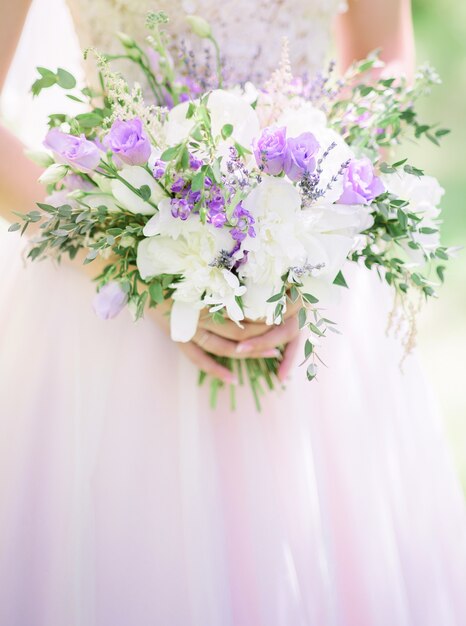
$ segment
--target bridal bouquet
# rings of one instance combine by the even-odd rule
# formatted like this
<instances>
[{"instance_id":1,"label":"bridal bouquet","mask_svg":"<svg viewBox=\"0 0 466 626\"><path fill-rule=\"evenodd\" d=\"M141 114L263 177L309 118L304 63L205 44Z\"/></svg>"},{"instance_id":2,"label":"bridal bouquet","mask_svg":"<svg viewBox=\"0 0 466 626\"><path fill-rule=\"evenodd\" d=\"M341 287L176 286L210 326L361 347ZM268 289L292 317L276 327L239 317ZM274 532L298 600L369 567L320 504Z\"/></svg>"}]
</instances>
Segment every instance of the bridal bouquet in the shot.
<instances>
[{"instance_id":1,"label":"bridal bouquet","mask_svg":"<svg viewBox=\"0 0 466 626\"><path fill-rule=\"evenodd\" d=\"M138 66L144 86L128 83L122 75L112 71L112 57L92 50L99 70L100 90L88 87L67 96L82 103L85 111L73 117L62 114L50 115L50 129L43 143L47 151L34 157L47 167L40 180L47 186L48 198L9 230L25 229L31 223L40 222L40 234L31 240L30 258L74 256L84 249L86 264L101 256L108 264L97 280L96 312L105 319L113 317L126 305L138 319L146 308L171 300L171 338L184 343L193 339L202 310L219 323L228 318L240 326L245 319L281 325L288 309L298 307L299 326L309 332L303 348L308 379L317 374L317 344L335 324L324 316L333 291L346 286L343 270L348 260L374 270L393 287L409 324L405 348L411 348L415 293L433 297L436 282L427 273L433 267L440 282L449 251L440 244L438 231L439 203L443 192L436 181L402 159L390 165L380 161L380 152L400 143L403 136L426 137L436 143L447 131L419 123L414 104L438 79L429 68L421 69L410 87L403 79L371 78L371 72L382 65L376 55L354 66L342 79L334 77L333 67L313 78L292 78L285 44L281 64L264 86L227 82L219 49L207 22L198 17L189 17L194 34L211 43L218 59L214 71L183 45L176 55L170 38L164 30L165 14L149 14L146 46L120 33L124 56ZM231 368L245 369L257 401L264 385L273 387L280 359L222 360ZM73 91L76 81L67 71L38 68L39 76L33 86L34 95L54 84ZM214 397L221 381L212 381Z\"/></svg>"}]
</instances>

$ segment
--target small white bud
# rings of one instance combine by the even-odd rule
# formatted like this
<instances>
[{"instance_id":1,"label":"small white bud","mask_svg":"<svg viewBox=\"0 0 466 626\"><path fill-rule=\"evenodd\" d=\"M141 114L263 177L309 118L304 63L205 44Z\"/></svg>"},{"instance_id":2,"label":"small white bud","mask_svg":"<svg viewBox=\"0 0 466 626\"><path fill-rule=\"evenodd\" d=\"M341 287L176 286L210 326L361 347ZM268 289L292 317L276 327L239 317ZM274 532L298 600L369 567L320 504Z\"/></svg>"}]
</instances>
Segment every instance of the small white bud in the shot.
<instances>
[{"instance_id":1,"label":"small white bud","mask_svg":"<svg viewBox=\"0 0 466 626\"><path fill-rule=\"evenodd\" d=\"M118 32L116 33L122 44L127 48L133 48L136 46L136 42L130 37L126 34L122 32Z\"/></svg>"},{"instance_id":2,"label":"small white bud","mask_svg":"<svg viewBox=\"0 0 466 626\"><path fill-rule=\"evenodd\" d=\"M53 159L46 151L25 150L24 152L27 157L32 161L41 167L47 168L54 163Z\"/></svg>"},{"instance_id":3,"label":"small white bud","mask_svg":"<svg viewBox=\"0 0 466 626\"><path fill-rule=\"evenodd\" d=\"M121 237L119 244L120 246L124 248L128 248L136 244L136 241L134 237L128 235L124 235L126 236Z\"/></svg>"},{"instance_id":4,"label":"small white bud","mask_svg":"<svg viewBox=\"0 0 466 626\"><path fill-rule=\"evenodd\" d=\"M53 184L59 181L65 177L68 172L68 167L64 165L54 163L45 170L39 178L38 181L44 185Z\"/></svg>"},{"instance_id":5,"label":"small white bud","mask_svg":"<svg viewBox=\"0 0 466 626\"><path fill-rule=\"evenodd\" d=\"M188 15L186 18L189 25L194 34L195 34L201 38L209 38L212 36L212 32L210 24L203 18L195 15Z\"/></svg>"}]
</instances>

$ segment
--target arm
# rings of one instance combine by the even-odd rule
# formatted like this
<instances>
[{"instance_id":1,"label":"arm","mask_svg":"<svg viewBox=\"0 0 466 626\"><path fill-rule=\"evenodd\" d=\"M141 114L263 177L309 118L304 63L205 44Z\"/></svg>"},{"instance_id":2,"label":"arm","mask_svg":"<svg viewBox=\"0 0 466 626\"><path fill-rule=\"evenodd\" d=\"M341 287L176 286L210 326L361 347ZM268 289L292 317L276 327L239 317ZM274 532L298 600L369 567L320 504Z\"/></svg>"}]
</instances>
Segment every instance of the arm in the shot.
<instances>
[{"instance_id":1,"label":"arm","mask_svg":"<svg viewBox=\"0 0 466 626\"><path fill-rule=\"evenodd\" d=\"M41 172L39 167L30 161L24 154L21 142L7 129L0 124L0 215L9 221L13 221L12 210L22 211L26 212L34 208L36 200L42 198L44 194L42 186L36 181ZM31 0L17 0L9 5L8 10L4 12L0 21L0 89L2 89L20 37L29 8Z\"/></svg>"},{"instance_id":2,"label":"arm","mask_svg":"<svg viewBox=\"0 0 466 626\"><path fill-rule=\"evenodd\" d=\"M410 0L348 0L348 10L338 17L336 25L337 50L341 69L345 70L353 61L364 59L372 50L381 49L381 57L388 66L387 74L394 75L402 73L411 76L414 70L415 52Z\"/></svg>"}]
</instances>

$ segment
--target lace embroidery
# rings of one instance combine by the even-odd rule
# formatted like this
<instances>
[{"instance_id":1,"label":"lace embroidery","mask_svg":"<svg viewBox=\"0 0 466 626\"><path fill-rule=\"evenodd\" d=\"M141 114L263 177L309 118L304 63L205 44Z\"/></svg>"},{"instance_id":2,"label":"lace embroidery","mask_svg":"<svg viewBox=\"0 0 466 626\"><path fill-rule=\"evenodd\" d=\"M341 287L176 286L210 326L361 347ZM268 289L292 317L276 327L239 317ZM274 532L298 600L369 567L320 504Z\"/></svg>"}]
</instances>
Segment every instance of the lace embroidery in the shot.
<instances>
[{"instance_id":1,"label":"lace embroidery","mask_svg":"<svg viewBox=\"0 0 466 626\"><path fill-rule=\"evenodd\" d=\"M235 79L240 81L252 76L257 81L266 80L278 65L282 39L285 35L289 39L292 68L295 73L307 72L311 74L321 66L329 47L331 22L336 13L346 7L340 0L229 0L213 2L209 0L160 0L155 3L150 0L68 0L79 39L82 47L94 47L104 52L115 53L121 48L113 33L121 31L137 38L144 35L144 20L148 10L165 10L170 17L170 31L180 39L188 38L195 43L195 37L190 35L185 19L186 14L195 13L208 18L219 42L228 67L232 69ZM134 76L137 81L141 76ZM89 62L87 70L91 71Z\"/></svg>"}]
</instances>

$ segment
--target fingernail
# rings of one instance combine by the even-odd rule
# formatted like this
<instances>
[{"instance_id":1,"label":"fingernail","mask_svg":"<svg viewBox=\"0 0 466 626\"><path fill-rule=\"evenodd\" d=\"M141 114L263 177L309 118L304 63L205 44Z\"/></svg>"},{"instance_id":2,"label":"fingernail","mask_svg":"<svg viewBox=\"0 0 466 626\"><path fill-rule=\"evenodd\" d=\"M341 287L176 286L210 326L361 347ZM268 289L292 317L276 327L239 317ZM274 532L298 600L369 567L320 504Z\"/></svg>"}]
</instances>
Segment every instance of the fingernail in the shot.
<instances>
[{"instance_id":1,"label":"fingernail","mask_svg":"<svg viewBox=\"0 0 466 626\"><path fill-rule=\"evenodd\" d=\"M238 384L238 378L234 375L229 376L225 377L227 384L236 385Z\"/></svg>"},{"instance_id":2,"label":"fingernail","mask_svg":"<svg viewBox=\"0 0 466 626\"><path fill-rule=\"evenodd\" d=\"M244 343L239 343L236 347L236 353L243 353L248 352L252 349L251 348L250 344Z\"/></svg>"},{"instance_id":3,"label":"fingernail","mask_svg":"<svg viewBox=\"0 0 466 626\"><path fill-rule=\"evenodd\" d=\"M273 349L265 351L262 354L263 357L273 358L277 358L281 356L281 354L279 350L277 349Z\"/></svg>"}]
</instances>

